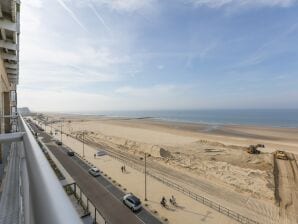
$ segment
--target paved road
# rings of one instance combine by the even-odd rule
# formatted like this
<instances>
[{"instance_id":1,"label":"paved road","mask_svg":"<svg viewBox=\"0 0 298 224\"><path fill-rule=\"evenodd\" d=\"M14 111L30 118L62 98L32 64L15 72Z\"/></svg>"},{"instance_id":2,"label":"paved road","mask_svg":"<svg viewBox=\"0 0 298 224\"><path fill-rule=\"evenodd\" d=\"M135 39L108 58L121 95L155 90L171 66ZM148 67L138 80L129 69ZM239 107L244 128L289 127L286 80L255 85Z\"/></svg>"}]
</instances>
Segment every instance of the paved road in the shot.
<instances>
[{"instance_id":1,"label":"paved road","mask_svg":"<svg viewBox=\"0 0 298 224\"><path fill-rule=\"evenodd\" d=\"M155 224L160 224L161 222L151 214L147 211L143 209L139 212L135 214L130 211L127 207L122 204L121 200L124 194L123 192L113 185L102 176L95 178L89 175L88 172L89 166L76 156L69 157L63 147L58 146L52 143L51 136L43 132L39 132L35 126L33 126L34 131L38 131L43 139L43 141L72 177L80 187L84 193L94 204L97 209L104 215L107 220L108 224L136 224L142 223Z\"/></svg>"}]
</instances>

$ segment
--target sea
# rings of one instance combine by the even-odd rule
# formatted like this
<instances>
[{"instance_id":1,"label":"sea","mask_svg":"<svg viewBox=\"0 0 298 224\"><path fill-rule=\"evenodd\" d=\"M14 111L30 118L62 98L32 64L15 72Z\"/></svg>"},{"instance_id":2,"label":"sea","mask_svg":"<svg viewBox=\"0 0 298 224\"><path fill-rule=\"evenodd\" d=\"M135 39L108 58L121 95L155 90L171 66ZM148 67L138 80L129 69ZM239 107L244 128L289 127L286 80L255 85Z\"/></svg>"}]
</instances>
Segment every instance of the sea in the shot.
<instances>
[{"instance_id":1,"label":"sea","mask_svg":"<svg viewBox=\"0 0 298 224\"><path fill-rule=\"evenodd\" d=\"M80 114L96 115L112 117L136 118L141 119L147 118L179 122L183 122L198 123L216 125L247 125L262 126L279 127L298 128L298 109L249 109L230 110L224 109L218 110L159 110L131 111L101 111L85 113L75 113Z\"/></svg>"}]
</instances>

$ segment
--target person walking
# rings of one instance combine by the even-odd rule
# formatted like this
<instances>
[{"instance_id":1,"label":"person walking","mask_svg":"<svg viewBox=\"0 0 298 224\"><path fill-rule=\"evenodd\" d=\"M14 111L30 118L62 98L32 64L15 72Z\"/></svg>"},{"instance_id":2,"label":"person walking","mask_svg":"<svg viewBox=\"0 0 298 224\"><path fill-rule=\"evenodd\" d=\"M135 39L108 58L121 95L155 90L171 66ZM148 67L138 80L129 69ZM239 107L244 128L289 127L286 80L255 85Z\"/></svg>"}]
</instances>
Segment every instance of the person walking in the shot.
<instances>
[{"instance_id":1,"label":"person walking","mask_svg":"<svg viewBox=\"0 0 298 224\"><path fill-rule=\"evenodd\" d=\"M160 203L163 207L166 207L166 198L163 196Z\"/></svg>"},{"instance_id":2,"label":"person walking","mask_svg":"<svg viewBox=\"0 0 298 224\"><path fill-rule=\"evenodd\" d=\"M176 204L176 199L172 194L172 197L170 199L170 203L175 206L176 206L177 202Z\"/></svg>"}]
</instances>

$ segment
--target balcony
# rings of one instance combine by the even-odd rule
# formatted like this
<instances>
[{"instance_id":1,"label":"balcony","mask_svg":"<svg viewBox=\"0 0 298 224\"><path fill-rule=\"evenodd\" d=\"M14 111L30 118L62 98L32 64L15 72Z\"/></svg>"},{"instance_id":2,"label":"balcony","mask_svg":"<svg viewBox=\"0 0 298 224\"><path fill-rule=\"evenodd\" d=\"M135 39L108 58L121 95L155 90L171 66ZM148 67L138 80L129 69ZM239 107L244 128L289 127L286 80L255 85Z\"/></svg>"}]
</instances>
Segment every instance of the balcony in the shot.
<instances>
[{"instance_id":1,"label":"balcony","mask_svg":"<svg viewBox=\"0 0 298 224\"><path fill-rule=\"evenodd\" d=\"M23 223L27 224L41 223L48 224L83 223L60 183L27 125L22 117L17 117L17 132L0 135L0 142L3 148L3 165L5 169L2 187L3 189L0 204L0 223Z\"/></svg>"}]
</instances>

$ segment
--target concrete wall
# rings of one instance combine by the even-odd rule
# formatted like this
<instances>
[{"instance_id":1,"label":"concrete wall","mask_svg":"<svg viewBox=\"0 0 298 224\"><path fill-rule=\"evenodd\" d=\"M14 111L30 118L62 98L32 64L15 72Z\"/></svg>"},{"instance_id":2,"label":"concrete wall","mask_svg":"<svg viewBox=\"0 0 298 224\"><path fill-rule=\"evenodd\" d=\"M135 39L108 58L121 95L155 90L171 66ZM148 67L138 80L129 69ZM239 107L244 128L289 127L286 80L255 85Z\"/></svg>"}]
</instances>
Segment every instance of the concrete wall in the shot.
<instances>
[{"instance_id":1,"label":"concrete wall","mask_svg":"<svg viewBox=\"0 0 298 224\"><path fill-rule=\"evenodd\" d=\"M5 132L9 132L10 130L10 120L8 119L5 120L1 117L4 115L9 115L10 113L10 86L9 84L7 75L4 67L4 63L0 55L0 134ZM0 165L4 165L2 163L3 157L2 159L3 152L2 145L0 145Z\"/></svg>"},{"instance_id":2,"label":"concrete wall","mask_svg":"<svg viewBox=\"0 0 298 224\"><path fill-rule=\"evenodd\" d=\"M10 115L11 113L10 96L10 92L4 92L4 115ZM4 129L5 133L9 133L11 130L10 118L4 118Z\"/></svg>"},{"instance_id":3,"label":"concrete wall","mask_svg":"<svg viewBox=\"0 0 298 224\"><path fill-rule=\"evenodd\" d=\"M0 55L0 115L1 117L5 114L10 114L10 109L9 96L10 86L9 84L7 75L4 67L4 63ZM1 118L0 119L0 133L4 133L6 128L5 127L5 123L3 119Z\"/></svg>"}]
</instances>

